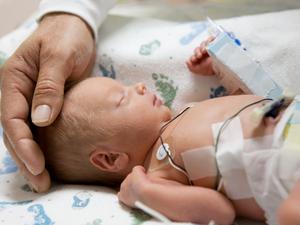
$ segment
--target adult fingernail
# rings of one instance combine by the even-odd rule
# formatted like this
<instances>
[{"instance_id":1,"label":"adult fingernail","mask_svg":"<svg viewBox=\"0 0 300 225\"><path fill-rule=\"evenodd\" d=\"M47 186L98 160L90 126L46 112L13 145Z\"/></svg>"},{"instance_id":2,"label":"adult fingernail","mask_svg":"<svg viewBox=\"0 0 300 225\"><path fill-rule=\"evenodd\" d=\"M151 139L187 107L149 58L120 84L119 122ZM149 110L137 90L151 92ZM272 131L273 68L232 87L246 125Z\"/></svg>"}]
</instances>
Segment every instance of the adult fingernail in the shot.
<instances>
[{"instance_id":1,"label":"adult fingernail","mask_svg":"<svg viewBox=\"0 0 300 225\"><path fill-rule=\"evenodd\" d=\"M26 165L26 167L30 173L34 175L35 176L40 174L42 172L38 171L38 173L35 168L31 167L30 165Z\"/></svg>"},{"instance_id":2,"label":"adult fingernail","mask_svg":"<svg viewBox=\"0 0 300 225\"><path fill-rule=\"evenodd\" d=\"M50 119L51 109L48 105L39 105L34 111L32 115L32 122L37 123L46 122Z\"/></svg>"}]
</instances>

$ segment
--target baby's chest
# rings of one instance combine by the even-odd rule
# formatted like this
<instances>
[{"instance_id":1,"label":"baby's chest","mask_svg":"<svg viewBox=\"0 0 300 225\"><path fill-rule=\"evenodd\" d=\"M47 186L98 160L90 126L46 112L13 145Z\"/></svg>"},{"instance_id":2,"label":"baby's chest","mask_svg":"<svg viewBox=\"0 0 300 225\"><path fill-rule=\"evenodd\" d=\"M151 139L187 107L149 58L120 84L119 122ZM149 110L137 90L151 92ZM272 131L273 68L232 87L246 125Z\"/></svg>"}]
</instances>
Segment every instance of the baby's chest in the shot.
<instances>
[{"instance_id":1,"label":"baby's chest","mask_svg":"<svg viewBox=\"0 0 300 225\"><path fill-rule=\"evenodd\" d=\"M149 172L154 172L158 173L166 179L175 180L181 183L188 184L190 180L195 185L209 188L213 188L215 187L217 172L214 150L210 136L204 138L199 136L200 132L189 132L185 131L184 138L181 135L179 138L177 132L168 137L162 137L154 147ZM191 133L188 136L187 133Z\"/></svg>"}]
</instances>

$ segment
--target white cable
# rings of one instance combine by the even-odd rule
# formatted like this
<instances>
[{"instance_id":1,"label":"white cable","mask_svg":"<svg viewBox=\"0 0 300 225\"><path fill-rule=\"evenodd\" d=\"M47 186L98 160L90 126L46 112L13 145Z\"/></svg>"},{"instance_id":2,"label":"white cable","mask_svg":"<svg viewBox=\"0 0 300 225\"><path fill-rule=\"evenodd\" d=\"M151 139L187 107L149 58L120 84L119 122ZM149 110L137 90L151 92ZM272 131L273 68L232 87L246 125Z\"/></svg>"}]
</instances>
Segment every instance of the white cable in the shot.
<instances>
[{"instance_id":1,"label":"white cable","mask_svg":"<svg viewBox=\"0 0 300 225\"><path fill-rule=\"evenodd\" d=\"M208 224L209 225L217 225L214 220L210 220Z\"/></svg>"},{"instance_id":2,"label":"white cable","mask_svg":"<svg viewBox=\"0 0 300 225\"><path fill-rule=\"evenodd\" d=\"M157 211L149 207L143 203L139 201L136 201L134 204L136 207L142 210L148 214L152 216L158 220L164 223L165 224L169 224L171 225L172 223L169 219Z\"/></svg>"},{"instance_id":3,"label":"white cable","mask_svg":"<svg viewBox=\"0 0 300 225\"><path fill-rule=\"evenodd\" d=\"M184 174L188 179L188 181L189 179L190 181L189 176L186 171L183 170L172 162L172 160L168 157L169 162L173 168L174 168Z\"/></svg>"}]
</instances>

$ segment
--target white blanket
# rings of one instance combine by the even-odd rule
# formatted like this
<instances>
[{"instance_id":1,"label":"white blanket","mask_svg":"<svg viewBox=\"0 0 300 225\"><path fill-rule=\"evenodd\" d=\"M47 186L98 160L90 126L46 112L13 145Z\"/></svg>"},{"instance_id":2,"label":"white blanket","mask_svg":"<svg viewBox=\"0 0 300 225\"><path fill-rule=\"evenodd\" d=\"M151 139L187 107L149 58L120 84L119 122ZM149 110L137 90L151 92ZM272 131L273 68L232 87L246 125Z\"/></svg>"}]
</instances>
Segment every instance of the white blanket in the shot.
<instances>
[{"instance_id":1,"label":"white blanket","mask_svg":"<svg viewBox=\"0 0 300 225\"><path fill-rule=\"evenodd\" d=\"M275 81L284 88L289 88L298 95L300 92L300 83L299 79L300 75L300 37L300 9L287 11L275 13L271 13L253 16L246 16L235 19L222 20L219 23L223 25L226 29L234 31L237 37L241 40L248 50L252 53L253 57L261 63L266 71L270 74Z\"/></svg>"}]
</instances>

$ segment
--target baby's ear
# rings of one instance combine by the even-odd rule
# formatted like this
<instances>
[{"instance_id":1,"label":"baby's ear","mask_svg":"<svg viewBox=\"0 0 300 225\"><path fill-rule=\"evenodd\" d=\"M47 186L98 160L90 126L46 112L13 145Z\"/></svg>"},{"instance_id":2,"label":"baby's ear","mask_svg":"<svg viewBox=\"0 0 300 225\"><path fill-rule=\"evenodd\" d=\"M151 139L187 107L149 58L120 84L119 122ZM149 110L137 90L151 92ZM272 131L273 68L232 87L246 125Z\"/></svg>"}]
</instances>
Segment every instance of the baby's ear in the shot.
<instances>
[{"instance_id":1,"label":"baby's ear","mask_svg":"<svg viewBox=\"0 0 300 225\"><path fill-rule=\"evenodd\" d=\"M126 153L120 152L109 151L101 149L96 149L91 153L89 158L91 163L97 168L103 171L114 172L118 172L128 168L127 167L129 163L129 157Z\"/></svg>"}]
</instances>

